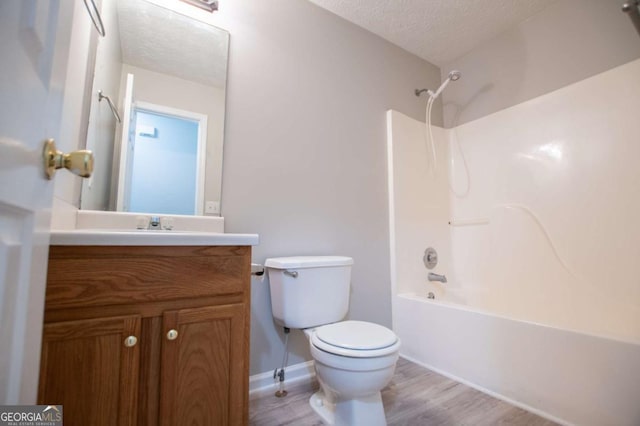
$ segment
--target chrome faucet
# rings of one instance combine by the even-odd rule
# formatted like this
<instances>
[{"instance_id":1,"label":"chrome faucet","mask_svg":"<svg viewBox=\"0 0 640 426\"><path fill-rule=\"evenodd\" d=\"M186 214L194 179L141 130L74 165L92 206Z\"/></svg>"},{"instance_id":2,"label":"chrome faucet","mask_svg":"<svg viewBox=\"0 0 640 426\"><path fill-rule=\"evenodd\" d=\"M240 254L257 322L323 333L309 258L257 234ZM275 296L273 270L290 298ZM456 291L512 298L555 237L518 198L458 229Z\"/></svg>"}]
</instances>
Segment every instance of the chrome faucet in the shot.
<instances>
[{"instance_id":1,"label":"chrome faucet","mask_svg":"<svg viewBox=\"0 0 640 426\"><path fill-rule=\"evenodd\" d=\"M428 274L428 280L431 281L438 281L446 284L447 280L445 275L441 275L430 272Z\"/></svg>"},{"instance_id":2,"label":"chrome faucet","mask_svg":"<svg viewBox=\"0 0 640 426\"><path fill-rule=\"evenodd\" d=\"M149 221L148 228L146 228L150 230L155 229L160 229L160 217L158 216L151 216Z\"/></svg>"}]
</instances>

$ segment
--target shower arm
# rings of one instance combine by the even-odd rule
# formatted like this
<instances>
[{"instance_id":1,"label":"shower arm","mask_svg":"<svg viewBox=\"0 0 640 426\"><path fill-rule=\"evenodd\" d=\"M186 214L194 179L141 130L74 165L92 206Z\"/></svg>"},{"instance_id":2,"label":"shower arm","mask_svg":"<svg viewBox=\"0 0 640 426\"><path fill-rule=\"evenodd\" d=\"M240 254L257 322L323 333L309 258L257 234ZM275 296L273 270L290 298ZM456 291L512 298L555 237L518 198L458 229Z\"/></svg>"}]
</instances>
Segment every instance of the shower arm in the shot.
<instances>
[{"instance_id":1,"label":"shower arm","mask_svg":"<svg viewBox=\"0 0 640 426\"><path fill-rule=\"evenodd\" d=\"M452 70L444 81L440 86L435 92L429 89L415 89L414 94L419 97L423 92L427 92L431 99L436 99L447 86L451 81L457 81L461 76L460 71ZM640 1L640 0L633 0L636 1Z\"/></svg>"},{"instance_id":2,"label":"shower arm","mask_svg":"<svg viewBox=\"0 0 640 426\"><path fill-rule=\"evenodd\" d=\"M430 98L435 100L437 98L447 85L451 79L447 79L437 90L438 91L434 92L430 89L415 89L415 95L419 97L422 93L426 92L429 96Z\"/></svg>"},{"instance_id":3,"label":"shower arm","mask_svg":"<svg viewBox=\"0 0 640 426\"><path fill-rule=\"evenodd\" d=\"M427 94L431 95L433 92L429 89L415 89L415 95L419 97L422 93L427 92Z\"/></svg>"},{"instance_id":4,"label":"shower arm","mask_svg":"<svg viewBox=\"0 0 640 426\"><path fill-rule=\"evenodd\" d=\"M107 102L111 112L118 123L121 123L121 118L118 112L116 107L112 101L109 96L105 95L102 91L103 90L99 90L98 93L98 101L101 102L104 98Z\"/></svg>"}]
</instances>

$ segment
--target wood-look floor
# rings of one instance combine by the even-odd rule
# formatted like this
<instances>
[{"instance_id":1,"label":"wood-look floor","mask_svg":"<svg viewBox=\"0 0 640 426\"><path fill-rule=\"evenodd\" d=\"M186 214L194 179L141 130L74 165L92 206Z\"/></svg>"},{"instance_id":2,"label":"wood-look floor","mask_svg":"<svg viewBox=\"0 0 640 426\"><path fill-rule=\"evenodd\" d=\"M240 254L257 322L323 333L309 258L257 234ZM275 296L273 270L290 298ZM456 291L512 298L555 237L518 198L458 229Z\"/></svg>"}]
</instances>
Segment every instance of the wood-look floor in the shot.
<instances>
[{"instance_id":1,"label":"wood-look floor","mask_svg":"<svg viewBox=\"0 0 640 426\"><path fill-rule=\"evenodd\" d=\"M511 425L543 426L556 424L529 412L487 395L406 360L400 357L392 381L382 392L382 396L388 424L413 426L462 425L476 426ZM317 390L317 383L287 387L288 395L283 398L277 398L271 394L259 397L250 401L250 425L261 426L280 426L285 425L320 426L324 424L308 404L309 397Z\"/></svg>"}]
</instances>

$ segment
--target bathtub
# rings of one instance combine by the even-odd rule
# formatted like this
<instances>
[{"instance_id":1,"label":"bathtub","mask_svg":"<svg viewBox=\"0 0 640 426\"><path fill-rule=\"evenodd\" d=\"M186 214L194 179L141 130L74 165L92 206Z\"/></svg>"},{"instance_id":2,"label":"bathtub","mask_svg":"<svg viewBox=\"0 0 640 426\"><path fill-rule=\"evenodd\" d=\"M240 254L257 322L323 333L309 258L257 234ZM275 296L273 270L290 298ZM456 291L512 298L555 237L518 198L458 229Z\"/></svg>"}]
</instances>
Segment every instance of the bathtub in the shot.
<instances>
[{"instance_id":1,"label":"bathtub","mask_svg":"<svg viewBox=\"0 0 640 426\"><path fill-rule=\"evenodd\" d=\"M393 329L402 341L401 356L467 385L561 424L635 426L640 425L640 344L575 332L492 314L465 305L464 294L452 290L448 296L446 286L431 290L435 299L428 299L428 293L399 293L393 297Z\"/></svg>"}]
</instances>

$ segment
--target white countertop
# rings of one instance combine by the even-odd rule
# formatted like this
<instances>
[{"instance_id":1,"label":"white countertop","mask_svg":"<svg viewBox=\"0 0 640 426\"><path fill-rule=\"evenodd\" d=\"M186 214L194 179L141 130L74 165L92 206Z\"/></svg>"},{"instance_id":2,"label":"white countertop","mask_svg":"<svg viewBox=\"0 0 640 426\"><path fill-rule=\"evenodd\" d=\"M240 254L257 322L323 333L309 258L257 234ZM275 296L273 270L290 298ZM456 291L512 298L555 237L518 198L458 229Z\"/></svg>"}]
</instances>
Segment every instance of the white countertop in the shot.
<instances>
[{"instance_id":1,"label":"white countertop","mask_svg":"<svg viewBox=\"0 0 640 426\"><path fill-rule=\"evenodd\" d=\"M156 230L132 230L77 229L75 230L51 230L51 236L50 245L75 246L182 246L254 246L259 244L259 234L245 234L202 232L170 231Z\"/></svg>"}]
</instances>

